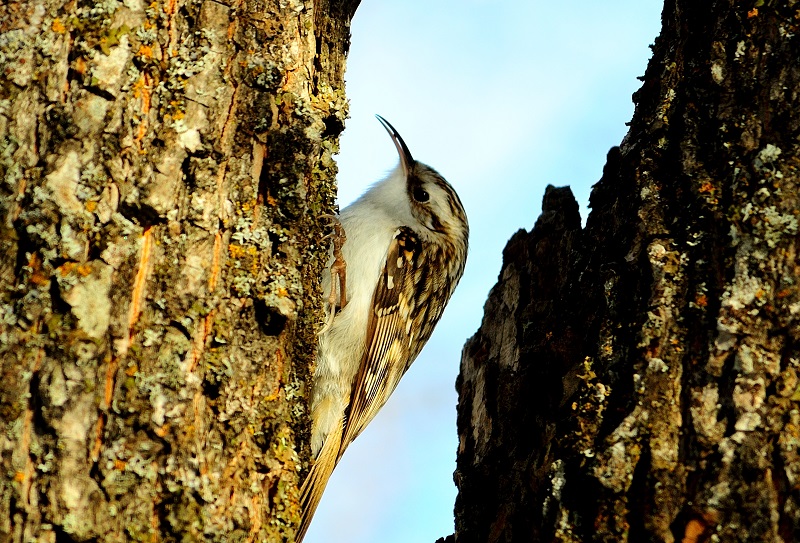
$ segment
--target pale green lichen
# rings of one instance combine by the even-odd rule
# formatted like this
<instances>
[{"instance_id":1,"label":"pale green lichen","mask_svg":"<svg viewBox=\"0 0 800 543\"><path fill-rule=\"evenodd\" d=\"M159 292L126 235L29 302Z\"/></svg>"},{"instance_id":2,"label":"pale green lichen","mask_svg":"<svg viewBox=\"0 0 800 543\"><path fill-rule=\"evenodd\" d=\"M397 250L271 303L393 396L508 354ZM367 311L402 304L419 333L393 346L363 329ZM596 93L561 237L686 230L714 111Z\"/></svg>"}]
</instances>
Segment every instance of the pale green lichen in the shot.
<instances>
[{"instance_id":1,"label":"pale green lichen","mask_svg":"<svg viewBox=\"0 0 800 543\"><path fill-rule=\"evenodd\" d=\"M797 218L794 214L784 213L780 213L775 206L770 206L762 210L763 223L762 224L762 238L770 248L776 247L779 242L786 236L794 237L798 231L798 222Z\"/></svg>"},{"instance_id":2,"label":"pale green lichen","mask_svg":"<svg viewBox=\"0 0 800 543\"><path fill-rule=\"evenodd\" d=\"M159 343L160 343L163 337L163 330L156 328L148 328L143 331L143 336L142 345L146 347L150 347Z\"/></svg>"},{"instance_id":3,"label":"pale green lichen","mask_svg":"<svg viewBox=\"0 0 800 543\"><path fill-rule=\"evenodd\" d=\"M785 238L793 239L798 231L798 220L795 213L783 213L774 206L761 206L748 201L741 210L742 220L747 222L748 218L753 226L754 241L765 244L771 249L775 248ZM770 196L769 190L761 194L762 200Z\"/></svg>"},{"instance_id":4,"label":"pale green lichen","mask_svg":"<svg viewBox=\"0 0 800 543\"><path fill-rule=\"evenodd\" d=\"M757 278L750 276L745 270L735 276L732 283L722 296L722 306L730 308L734 310L742 310L752 304L759 292L762 292L762 282Z\"/></svg>"},{"instance_id":5,"label":"pale green lichen","mask_svg":"<svg viewBox=\"0 0 800 543\"><path fill-rule=\"evenodd\" d=\"M758 159L764 164L768 164L777 161L782 152L780 148L772 144L767 144L758 154Z\"/></svg>"}]
</instances>

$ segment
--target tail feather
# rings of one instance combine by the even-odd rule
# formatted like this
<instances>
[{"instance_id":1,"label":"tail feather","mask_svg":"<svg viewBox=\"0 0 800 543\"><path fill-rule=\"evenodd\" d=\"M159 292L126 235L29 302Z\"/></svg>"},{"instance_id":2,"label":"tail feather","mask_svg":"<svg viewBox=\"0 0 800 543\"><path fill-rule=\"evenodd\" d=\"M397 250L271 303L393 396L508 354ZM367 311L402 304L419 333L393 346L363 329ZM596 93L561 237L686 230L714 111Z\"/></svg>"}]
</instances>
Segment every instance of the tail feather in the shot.
<instances>
[{"instance_id":1,"label":"tail feather","mask_svg":"<svg viewBox=\"0 0 800 543\"><path fill-rule=\"evenodd\" d=\"M328 435L301 488L301 503L302 509L300 526L295 538L296 543L301 543L307 531L328 481L339 459L343 429L342 425L336 425L337 430Z\"/></svg>"}]
</instances>

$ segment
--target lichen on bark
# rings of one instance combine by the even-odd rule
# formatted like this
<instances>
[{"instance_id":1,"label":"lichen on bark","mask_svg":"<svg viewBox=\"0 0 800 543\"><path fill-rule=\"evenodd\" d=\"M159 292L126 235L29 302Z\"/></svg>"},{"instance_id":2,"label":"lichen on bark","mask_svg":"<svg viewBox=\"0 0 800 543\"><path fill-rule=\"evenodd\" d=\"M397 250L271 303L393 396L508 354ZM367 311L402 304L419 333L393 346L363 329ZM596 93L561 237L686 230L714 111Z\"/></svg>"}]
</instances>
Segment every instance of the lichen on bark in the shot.
<instances>
[{"instance_id":1,"label":"lichen on bark","mask_svg":"<svg viewBox=\"0 0 800 543\"><path fill-rule=\"evenodd\" d=\"M0 540L18 541L59 539L118 541L212 539L278 541L291 538L299 515L297 487L307 459L305 393L320 317L319 276L327 258L320 215L333 210L336 166L332 158L348 110L343 91L343 64L349 36L346 29L357 3L180 1L174 2L41 0L0 5L0 216L0 456L6 475L0 479Z\"/></svg>"},{"instance_id":2,"label":"lichen on bark","mask_svg":"<svg viewBox=\"0 0 800 543\"><path fill-rule=\"evenodd\" d=\"M550 188L545 196L542 216L530 233L518 233L506 248L503 272L487 304L487 319L465 348L460 379L458 487L456 541L795 541L800 531L797 484L798 334L798 154L800 59L797 3L760 2L747 8L733 2L696 3L674 0L665 3L662 34L656 41L629 132L619 148L612 148L601 180L593 189L587 226L581 230L571 196Z\"/></svg>"}]
</instances>

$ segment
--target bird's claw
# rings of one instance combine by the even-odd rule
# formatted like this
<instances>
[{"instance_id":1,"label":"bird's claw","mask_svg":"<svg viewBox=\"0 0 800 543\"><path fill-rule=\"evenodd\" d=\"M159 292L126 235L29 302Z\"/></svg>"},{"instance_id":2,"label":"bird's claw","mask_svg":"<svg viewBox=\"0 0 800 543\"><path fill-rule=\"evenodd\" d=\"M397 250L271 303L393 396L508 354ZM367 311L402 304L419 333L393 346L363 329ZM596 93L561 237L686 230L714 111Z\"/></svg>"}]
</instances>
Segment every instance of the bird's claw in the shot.
<instances>
[{"instance_id":1,"label":"bird's claw","mask_svg":"<svg viewBox=\"0 0 800 543\"><path fill-rule=\"evenodd\" d=\"M328 331L332 325L338 308L340 310L345 307L347 302L346 293L346 264L342 252L342 248L346 240L346 236L345 231L339 219L334 215L325 214L321 217L329 220L333 230L322 239L332 237L332 246L333 262L330 267L331 279L331 284L329 297L327 301L326 314L326 320L318 335L320 335ZM339 292L337 305L337 283Z\"/></svg>"}]
</instances>

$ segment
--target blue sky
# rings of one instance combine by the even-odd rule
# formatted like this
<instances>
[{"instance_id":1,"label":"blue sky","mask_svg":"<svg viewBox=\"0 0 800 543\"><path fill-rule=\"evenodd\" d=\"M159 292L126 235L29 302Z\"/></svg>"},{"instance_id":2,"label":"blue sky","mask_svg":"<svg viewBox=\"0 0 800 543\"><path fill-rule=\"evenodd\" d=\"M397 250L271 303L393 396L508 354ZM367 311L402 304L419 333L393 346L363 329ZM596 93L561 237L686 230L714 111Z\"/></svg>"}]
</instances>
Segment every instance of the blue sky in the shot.
<instances>
[{"instance_id":1,"label":"blue sky","mask_svg":"<svg viewBox=\"0 0 800 543\"><path fill-rule=\"evenodd\" d=\"M430 543L453 532L453 506L457 491L452 480L457 446L455 384L463 344L479 327L487 294L496 281L506 240L519 228L531 229L539 213L545 185L572 186L585 220L591 185L599 179L608 149L620 143L633 112L631 94L637 89L660 26L660 0L627 0L546 2L537 0L362 0L352 24L352 43L346 74L346 91L352 107L338 158L340 206L344 207L397 164L396 149L373 114L383 115L400 132L415 158L434 167L456 188L465 206L471 226L470 251L465 274L436 331L383 410L349 449L334 473L307 536L305 543Z\"/></svg>"}]
</instances>

